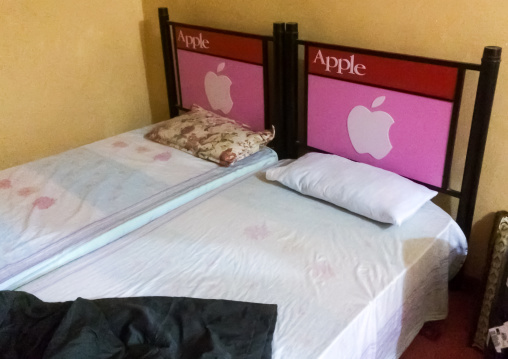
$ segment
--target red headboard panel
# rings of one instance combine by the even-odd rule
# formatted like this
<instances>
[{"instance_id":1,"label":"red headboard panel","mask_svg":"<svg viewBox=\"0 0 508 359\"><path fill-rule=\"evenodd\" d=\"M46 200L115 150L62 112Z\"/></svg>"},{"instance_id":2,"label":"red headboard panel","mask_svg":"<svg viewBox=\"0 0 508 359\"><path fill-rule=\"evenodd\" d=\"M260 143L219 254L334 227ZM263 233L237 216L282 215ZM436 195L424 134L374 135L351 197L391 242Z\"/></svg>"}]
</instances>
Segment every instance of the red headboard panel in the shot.
<instances>
[{"instance_id":1,"label":"red headboard panel","mask_svg":"<svg viewBox=\"0 0 508 359\"><path fill-rule=\"evenodd\" d=\"M263 47L261 38L253 37L248 37L240 35L234 35L227 33L193 27L186 27L183 25L174 25L174 35L178 49L183 49L215 56L220 57L233 59L239 61L253 63L259 65L263 65Z\"/></svg>"},{"instance_id":2,"label":"red headboard panel","mask_svg":"<svg viewBox=\"0 0 508 359\"><path fill-rule=\"evenodd\" d=\"M445 66L370 55L345 51L309 46L309 73L349 81L402 91L419 94L426 96L450 100L454 99L458 70L454 67Z\"/></svg>"}]
</instances>

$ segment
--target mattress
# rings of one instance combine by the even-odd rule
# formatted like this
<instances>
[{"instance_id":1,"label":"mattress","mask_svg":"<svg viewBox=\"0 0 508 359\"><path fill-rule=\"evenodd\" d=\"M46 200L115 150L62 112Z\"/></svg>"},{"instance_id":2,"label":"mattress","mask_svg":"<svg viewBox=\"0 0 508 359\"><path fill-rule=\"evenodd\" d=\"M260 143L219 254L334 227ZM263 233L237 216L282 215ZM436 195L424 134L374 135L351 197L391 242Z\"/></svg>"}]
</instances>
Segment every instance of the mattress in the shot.
<instances>
[{"instance_id":1,"label":"mattress","mask_svg":"<svg viewBox=\"0 0 508 359\"><path fill-rule=\"evenodd\" d=\"M47 301L71 300L80 297L89 298L143 296L176 296L234 300L278 304L278 315L273 346L273 357L297 359L322 358L397 358L409 344L425 321L441 319L447 315L447 285L449 276L459 268L465 258L467 246L464 236L456 223L441 209L429 202L414 216L399 227L374 222L321 201L304 196L264 179L264 173L257 173L192 207L185 205L108 245L20 288Z\"/></svg>"},{"instance_id":2,"label":"mattress","mask_svg":"<svg viewBox=\"0 0 508 359\"><path fill-rule=\"evenodd\" d=\"M266 148L228 168L192 156L175 149L146 140L142 136L149 130L148 126L50 157L5 170L0 173L0 289L10 289L98 248L217 187L258 170L277 161L277 156L273 150Z\"/></svg>"}]
</instances>

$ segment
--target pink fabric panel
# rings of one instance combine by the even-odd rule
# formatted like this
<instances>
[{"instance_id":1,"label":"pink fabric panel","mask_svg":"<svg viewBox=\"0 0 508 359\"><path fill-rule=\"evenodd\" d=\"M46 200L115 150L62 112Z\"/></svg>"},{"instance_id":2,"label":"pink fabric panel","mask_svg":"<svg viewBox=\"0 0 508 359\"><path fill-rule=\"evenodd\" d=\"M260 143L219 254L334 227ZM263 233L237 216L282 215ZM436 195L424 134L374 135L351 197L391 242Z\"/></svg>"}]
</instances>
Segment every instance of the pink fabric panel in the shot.
<instances>
[{"instance_id":1,"label":"pink fabric panel","mask_svg":"<svg viewBox=\"0 0 508 359\"><path fill-rule=\"evenodd\" d=\"M452 109L452 103L388 90L311 75L309 75L308 122L308 145L312 147L395 172L403 176L437 186L442 184ZM361 154L356 151L348 132L348 116L356 106L363 106L360 112L365 116L370 112L386 112L394 120L388 132L392 148L383 158L377 159L368 153ZM384 141L381 129L377 129L368 135L377 137L376 141ZM365 144L367 146L373 142L371 137ZM381 96L385 96L384 102L378 100ZM374 120L370 126L377 126Z\"/></svg>"},{"instance_id":2,"label":"pink fabric panel","mask_svg":"<svg viewBox=\"0 0 508 359\"><path fill-rule=\"evenodd\" d=\"M183 108L190 108L193 104L197 104L206 109L213 111L218 114L231 118L248 125L255 130L263 130L265 117L264 112L264 99L263 70L262 66L240 62L182 50L178 50L178 57ZM205 79L208 75L214 79L209 81L208 96L205 87ZM227 95L228 81L230 85L230 98L228 103Z\"/></svg>"}]
</instances>

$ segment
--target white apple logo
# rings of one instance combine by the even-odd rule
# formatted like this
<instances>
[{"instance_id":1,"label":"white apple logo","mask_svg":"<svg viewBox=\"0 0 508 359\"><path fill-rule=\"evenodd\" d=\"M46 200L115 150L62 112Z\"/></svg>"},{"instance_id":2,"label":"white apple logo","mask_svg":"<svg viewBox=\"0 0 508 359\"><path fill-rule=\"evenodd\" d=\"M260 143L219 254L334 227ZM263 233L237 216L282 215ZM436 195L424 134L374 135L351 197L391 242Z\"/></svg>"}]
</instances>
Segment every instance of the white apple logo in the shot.
<instances>
[{"instance_id":1,"label":"white apple logo","mask_svg":"<svg viewBox=\"0 0 508 359\"><path fill-rule=\"evenodd\" d=\"M227 76L223 75L219 76L215 73L209 70L206 75L204 81L205 91L209 102L213 110L220 110L227 115L231 110L233 106L233 102L231 98L230 89L232 82ZM224 61L218 65L217 69L217 73L219 73L223 70L225 66Z\"/></svg>"},{"instance_id":2,"label":"white apple logo","mask_svg":"<svg viewBox=\"0 0 508 359\"><path fill-rule=\"evenodd\" d=\"M347 121L349 136L355 150L360 154L367 153L371 155L376 159L382 159L391 151L392 147L389 136L389 131L391 126L394 122L393 118L388 113L381 111L376 111L372 112L364 106L356 106L350 112ZM374 108L380 106L384 101L386 96L380 96L374 100L371 107Z\"/></svg>"}]
</instances>

